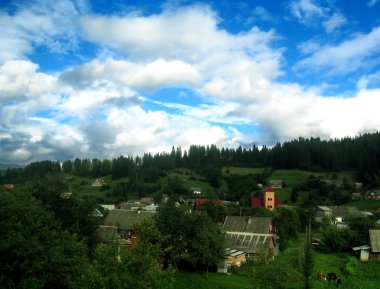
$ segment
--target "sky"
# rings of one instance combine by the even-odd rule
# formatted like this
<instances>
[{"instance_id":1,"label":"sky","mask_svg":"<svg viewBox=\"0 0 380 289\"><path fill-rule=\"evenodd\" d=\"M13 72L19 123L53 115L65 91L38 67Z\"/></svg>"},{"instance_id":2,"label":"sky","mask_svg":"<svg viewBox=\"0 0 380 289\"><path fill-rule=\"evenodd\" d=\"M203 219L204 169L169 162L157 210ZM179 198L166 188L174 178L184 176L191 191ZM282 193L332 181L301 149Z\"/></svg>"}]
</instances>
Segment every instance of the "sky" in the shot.
<instances>
[{"instance_id":1,"label":"sky","mask_svg":"<svg viewBox=\"0 0 380 289\"><path fill-rule=\"evenodd\" d=\"M21 165L40 160L63 160L77 158L112 158L121 155L137 155L170 151L173 146L187 149L191 144L204 145L215 144L219 147L268 146L300 138L318 137L324 139L351 137L380 130L380 0L295 0L275 1L259 0L169 1L51 0L0 0L0 166Z\"/></svg>"}]
</instances>

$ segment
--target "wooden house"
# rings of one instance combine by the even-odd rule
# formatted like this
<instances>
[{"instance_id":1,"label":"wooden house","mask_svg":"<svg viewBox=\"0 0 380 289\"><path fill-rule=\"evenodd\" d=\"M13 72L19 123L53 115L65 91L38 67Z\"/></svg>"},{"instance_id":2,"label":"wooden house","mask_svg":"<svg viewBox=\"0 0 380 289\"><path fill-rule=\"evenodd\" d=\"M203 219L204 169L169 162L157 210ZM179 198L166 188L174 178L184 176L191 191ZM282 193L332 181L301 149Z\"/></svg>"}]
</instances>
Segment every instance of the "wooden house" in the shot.
<instances>
[{"instance_id":1,"label":"wooden house","mask_svg":"<svg viewBox=\"0 0 380 289\"><path fill-rule=\"evenodd\" d=\"M13 189L14 187L14 185L12 184L7 183L9 184L5 184L2 186L6 189Z\"/></svg>"},{"instance_id":2,"label":"wooden house","mask_svg":"<svg viewBox=\"0 0 380 289\"><path fill-rule=\"evenodd\" d=\"M332 217L332 209L326 206L317 206L315 210L315 221L320 222L322 222L322 219L325 217Z\"/></svg>"},{"instance_id":3,"label":"wooden house","mask_svg":"<svg viewBox=\"0 0 380 289\"><path fill-rule=\"evenodd\" d=\"M103 179L99 178L97 179L95 179L92 183L92 187L102 187L106 185L106 183Z\"/></svg>"},{"instance_id":4,"label":"wooden house","mask_svg":"<svg viewBox=\"0 0 380 289\"><path fill-rule=\"evenodd\" d=\"M133 242L133 237L135 237L136 229L136 225L147 219L154 217L155 211L134 211L119 209L109 211L103 222L103 226L112 226L116 227L121 237L129 241L130 243Z\"/></svg>"},{"instance_id":5,"label":"wooden house","mask_svg":"<svg viewBox=\"0 0 380 289\"><path fill-rule=\"evenodd\" d=\"M351 199L354 200L358 200L362 199L362 195L359 193L355 192L351 194Z\"/></svg>"},{"instance_id":6,"label":"wooden house","mask_svg":"<svg viewBox=\"0 0 380 289\"><path fill-rule=\"evenodd\" d=\"M225 235L227 246L228 247L235 250L244 252L246 258L258 262L273 260L274 256L278 254L278 248L277 237L275 234L275 230L272 224L272 217L255 217L233 216L227 216L223 225L223 231Z\"/></svg>"}]
</instances>

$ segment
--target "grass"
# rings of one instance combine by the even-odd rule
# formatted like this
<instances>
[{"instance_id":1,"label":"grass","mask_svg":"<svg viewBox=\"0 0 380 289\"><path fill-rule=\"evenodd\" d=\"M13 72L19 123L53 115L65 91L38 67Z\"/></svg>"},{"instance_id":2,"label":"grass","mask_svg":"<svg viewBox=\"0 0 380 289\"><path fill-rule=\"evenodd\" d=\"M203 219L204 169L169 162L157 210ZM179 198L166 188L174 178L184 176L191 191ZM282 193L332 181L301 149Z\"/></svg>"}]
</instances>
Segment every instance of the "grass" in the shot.
<instances>
[{"instance_id":1,"label":"grass","mask_svg":"<svg viewBox=\"0 0 380 289\"><path fill-rule=\"evenodd\" d=\"M266 264L258 264L248 263L239 271L234 272L229 275L224 275L213 273L209 273L208 279L206 272L180 272L176 274L175 279L174 288L182 289L199 289L208 288L212 289L216 288L221 289L228 288L232 289L239 288L248 288L259 289L263 288L290 289L303 288L304 282L300 267L300 249L303 242L304 234L301 234L298 240L291 241L288 248L277 256L273 262ZM319 289L328 288L336 288L335 281L317 280L318 271L326 274L330 272L336 273L341 279L341 288L354 289L375 289L379 288L380 282L380 261L371 260L370 262L364 263L348 254L340 253L340 254L316 252L314 270L311 280L313 288Z\"/></svg>"},{"instance_id":2,"label":"grass","mask_svg":"<svg viewBox=\"0 0 380 289\"><path fill-rule=\"evenodd\" d=\"M173 288L180 289L239 289L252 289L253 280L249 277L235 274L227 275L218 274L214 273L209 273L208 275L204 272L178 272L175 277L175 282Z\"/></svg>"},{"instance_id":3,"label":"grass","mask_svg":"<svg viewBox=\"0 0 380 289\"><path fill-rule=\"evenodd\" d=\"M226 175L227 174L245 175L250 174L260 174L263 172L264 168L258 168L240 167L224 167L222 170L222 174Z\"/></svg>"},{"instance_id":4,"label":"grass","mask_svg":"<svg viewBox=\"0 0 380 289\"><path fill-rule=\"evenodd\" d=\"M366 200L362 199L364 200L353 200L349 202L344 204L344 206L349 206L356 207L360 210L375 211L380 209L380 201L378 200Z\"/></svg>"}]
</instances>

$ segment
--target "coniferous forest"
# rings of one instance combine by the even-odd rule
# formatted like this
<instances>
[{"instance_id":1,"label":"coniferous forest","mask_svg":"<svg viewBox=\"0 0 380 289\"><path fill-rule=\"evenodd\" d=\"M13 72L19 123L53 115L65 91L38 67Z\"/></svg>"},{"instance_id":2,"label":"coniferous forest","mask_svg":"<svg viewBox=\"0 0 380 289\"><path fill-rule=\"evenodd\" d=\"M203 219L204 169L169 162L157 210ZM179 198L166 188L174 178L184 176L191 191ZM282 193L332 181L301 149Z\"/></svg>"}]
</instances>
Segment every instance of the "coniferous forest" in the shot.
<instances>
[{"instance_id":1,"label":"coniferous forest","mask_svg":"<svg viewBox=\"0 0 380 289\"><path fill-rule=\"evenodd\" d=\"M272 147L264 146L260 148L258 146L231 148L219 148L215 145L207 146L192 145L188 150L183 150L179 147L173 147L171 152L164 152L152 155L147 153L142 156L129 156L121 155L112 159L82 159L66 160L62 162L49 160L30 163L23 168L8 168L2 177L4 181L16 183L49 173L68 173L83 177L99 177L111 175L113 179L133 176L145 182L154 182L166 171L178 168L188 168L196 171L207 177L209 181L216 188L221 167L237 166L242 167L269 167L275 169L300 169L317 172L326 171L352 170L356 172L356 179L368 186L376 185L379 181L378 176L380 165L380 132L370 134L366 134L352 138L336 139L327 141L316 138L307 139L303 138L283 143L278 143Z\"/></svg>"}]
</instances>

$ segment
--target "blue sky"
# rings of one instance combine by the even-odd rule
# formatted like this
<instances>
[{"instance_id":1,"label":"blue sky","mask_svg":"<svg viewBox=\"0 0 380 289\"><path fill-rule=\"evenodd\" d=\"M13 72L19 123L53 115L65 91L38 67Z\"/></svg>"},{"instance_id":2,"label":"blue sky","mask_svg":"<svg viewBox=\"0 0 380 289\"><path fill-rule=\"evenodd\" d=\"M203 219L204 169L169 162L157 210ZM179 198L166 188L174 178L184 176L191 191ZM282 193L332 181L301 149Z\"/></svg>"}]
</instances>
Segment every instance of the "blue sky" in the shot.
<instances>
[{"instance_id":1,"label":"blue sky","mask_svg":"<svg viewBox=\"0 0 380 289\"><path fill-rule=\"evenodd\" d=\"M229 1L137 1L41 0L25 1L0 1L0 141L0 165L18 165L45 159L108 158L124 154L137 155L146 152L160 152L180 145L184 150L192 144L216 144L221 147L236 147L240 145L271 145L301 137L340 138L380 130L380 82L380 1L306 0L271 1L259 0Z\"/></svg>"}]
</instances>

